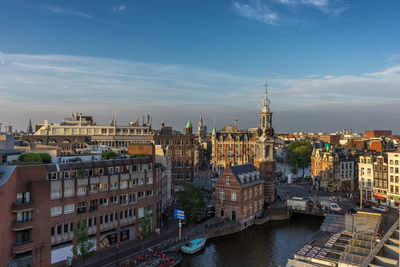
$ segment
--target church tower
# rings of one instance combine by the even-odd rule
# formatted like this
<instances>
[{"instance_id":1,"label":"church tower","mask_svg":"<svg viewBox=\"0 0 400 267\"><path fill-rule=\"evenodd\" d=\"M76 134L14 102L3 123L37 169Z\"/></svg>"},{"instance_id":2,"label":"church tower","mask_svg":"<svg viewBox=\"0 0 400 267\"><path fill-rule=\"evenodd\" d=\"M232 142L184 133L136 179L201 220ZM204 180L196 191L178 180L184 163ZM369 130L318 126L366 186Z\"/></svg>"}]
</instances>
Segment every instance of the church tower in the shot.
<instances>
[{"instance_id":1,"label":"church tower","mask_svg":"<svg viewBox=\"0 0 400 267\"><path fill-rule=\"evenodd\" d=\"M33 130L32 126L31 119L29 119L29 122L27 127L26 134L29 135L33 134Z\"/></svg>"},{"instance_id":2,"label":"church tower","mask_svg":"<svg viewBox=\"0 0 400 267\"><path fill-rule=\"evenodd\" d=\"M264 180L264 198L265 202L273 202L275 198L275 190L274 185L275 173L274 150L274 138L273 140L274 131L272 127L272 113L269 108L270 102L268 95L267 79L266 77L265 90L265 95L263 101L263 105L261 110L259 114L259 119L258 138L256 142L256 154L255 165L259 168L260 174Z\"/></svg>"},{"instance_id":3,"label":"church tower","mask_svg":"<svg viewBox=\"0 0 400 267\"><path fill-rule=\"evenodd\" d=\"M205 127L203 123L202 115L200 113L200 117L198 125L198 133L197 133L200 140L205 134Z\"/></svg>"}]
</instances>

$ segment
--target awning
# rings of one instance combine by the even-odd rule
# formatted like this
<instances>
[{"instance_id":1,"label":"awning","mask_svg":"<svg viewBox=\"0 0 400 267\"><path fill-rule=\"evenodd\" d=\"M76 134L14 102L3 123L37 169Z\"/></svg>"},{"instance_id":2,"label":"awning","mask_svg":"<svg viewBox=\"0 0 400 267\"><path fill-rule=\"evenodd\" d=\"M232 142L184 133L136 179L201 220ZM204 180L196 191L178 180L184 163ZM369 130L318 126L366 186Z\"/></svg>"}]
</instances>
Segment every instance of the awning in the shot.
<instances>
[{"instance_id":1,"label":"awning","mask_svg":"<svg viewBox=\"0 0 400 267\"><path fill-rule=\"evenodd\" d=\"M388 194L389 197L393 199L400 199L400 196L391 194Z\"/></svg>"},{"instance_id":2,"label":"awning","mask_svg":"<svg viewBox=\"0 0 400 267\"><path fill-rule=\"evenodd\" d=\"M378 194L374 194L373 196L375 197L373 198L386 199L386 196Z\"/></svg>"}]
</instances>

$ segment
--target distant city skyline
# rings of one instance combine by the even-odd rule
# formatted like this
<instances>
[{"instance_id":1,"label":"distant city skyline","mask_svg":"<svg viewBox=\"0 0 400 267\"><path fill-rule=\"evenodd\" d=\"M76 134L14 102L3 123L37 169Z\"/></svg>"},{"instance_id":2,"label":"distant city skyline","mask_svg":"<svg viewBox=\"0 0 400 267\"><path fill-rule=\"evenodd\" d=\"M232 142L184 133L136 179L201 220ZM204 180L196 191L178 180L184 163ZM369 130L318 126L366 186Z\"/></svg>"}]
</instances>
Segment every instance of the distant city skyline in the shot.
<instances>
[{"instance_id":1,"label":"distant city skyline","mask_svg":"<svg viewBox=\"0 0 400 267\"><path fill-rule=\"evenodd\" d=\"M258 103L262 100L265 76L269 77L271 109L274 113L273 126L276 131L332 132L350 128L358 132L368 129L392 129L394 134L400 134L398 123L400 79L400 37L398 33L400 1L285 0L185 1L159 1L151 0L142 2L118 1L32 1L1 1L0 8L4 13L0 20L0 123L7 124L9 120L17 130L25 130L30 117L35 125L46 119L57 124L72 112L91 114L99 124L108 124L115 109L119 124L126 124L140 115L150 113L153 117L153 128L159 128L162 121L180 131L190 119L196 129L200 112L210 131L215 113L217 129L233 123L233 117L239 117L239 128L258 127Z\"/></svg>"}]
</instances>

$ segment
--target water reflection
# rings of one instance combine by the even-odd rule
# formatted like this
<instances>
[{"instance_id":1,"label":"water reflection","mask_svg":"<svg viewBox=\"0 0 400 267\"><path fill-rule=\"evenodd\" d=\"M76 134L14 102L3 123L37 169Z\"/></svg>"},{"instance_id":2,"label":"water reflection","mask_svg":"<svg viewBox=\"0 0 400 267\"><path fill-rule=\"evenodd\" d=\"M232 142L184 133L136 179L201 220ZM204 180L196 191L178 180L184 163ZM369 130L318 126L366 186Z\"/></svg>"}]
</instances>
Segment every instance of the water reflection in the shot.
<instances>
[{"instance_id":1,"label":"water reflection","mask_svg":"<svg viewBox=\"0 0 400 267\"><path fill-rule=\"evenodd\" d=\"M261 226L253 227L245 231L232 235L207 241L205 249L201 252L192 256L185 256L183 266L208 267L217 266L285 266L288 258L317 232L322 222L323 217L312 217L304 215L296 215L287 221L277 222L271 222Z\"/></svg>"}]
</instances>

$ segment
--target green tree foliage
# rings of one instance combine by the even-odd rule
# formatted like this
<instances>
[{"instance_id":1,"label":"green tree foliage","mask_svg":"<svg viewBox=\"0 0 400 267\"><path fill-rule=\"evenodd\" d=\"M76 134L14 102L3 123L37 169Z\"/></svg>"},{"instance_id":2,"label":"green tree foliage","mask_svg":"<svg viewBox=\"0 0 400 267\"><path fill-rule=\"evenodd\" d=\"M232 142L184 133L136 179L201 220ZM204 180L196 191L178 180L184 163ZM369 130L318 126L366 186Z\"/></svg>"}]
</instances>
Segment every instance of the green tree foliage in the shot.
<instances>
[{"instance_id":1,"label":"green tree foliage","mask_svg":"<svg viewBox=\"0 0 400 267\"><path fill-rule=\"evenodd\" d=\"M140 158L148 156L145 154L139 153L141 154L134 154L129 157L131 158Z\"/></svg>"},{"instance_id":2,"label":"green tree foliage","mask_svg":"<svg viewBox=\"0 0 400 267\"><path fill-rule=\"evenodd\" d=\"M81 215L78 221L76 229L74 231L74 235L76 238L76 247L74 247L74 255L75 255L81 258L81 262L83 267L86 259L92 255L95 254L95 243L90 239L86 224L86 221Z\"/></svg>"},{"instance_id":3,"label":"green tree foliage","mask_svg":"<svg viewBox=\"0 0 400 267\"><path fill-rule=\"evenodd\" d=\"M115 158L119 156L118 154L112 151L106 151L102 153L102 158L106 159L110 159Z\"/></svg>"},{"instance_id":4,"label":"green tree foliage","mask_svg":"<svg viewBox=\"0 0 400 267\"><path fill-rule=\"evenodd\" d=\"M151 223L152 217L148 217L150 218L143 218L139 220L139 235L142 241L142 246L144 251L144 241L151 235L152 231Z\"/></svg>"},{"instance_id":5,"label":"green tree foliage","mask_svg":"<svg viewBox=\"0 0 400 267\"><path fill-rule=\"evenodd\" d=\"M296 174L299 168L303 169L303 177L305 172L305 168L309 167L311 162L312 146L310 142L306 141L296 141L289 144L288 148L290 155L290 162L292 166L292 167L291 171Z\"/></svg>"},{"instance_id":6,"label":"green tree foliage","mask_svg":"<svg viewBox=\"0 0 400 267\"><path fill-rule=\"evenodd\" d=\"M51 162L51 158L50 154L46 153L26 153L22 155L21 155L19 159L20 161L27 162L38 162L47 163Z\"/></svg>"},{"instance_id":7,"label":"green tree foliage","mask_svg":"<svg viewBox=\"0 0 400 267\"><path fill-rule=\"evenodd\" d=\"M178 191L178 199L177 197L178 204L185 212L186 221L189 223L195 222L203 215L206 203L205 203L203 194L200 189L200 188L191 183L187 182L183 186L183 190Z\"/></svg>"}]
</instances>

